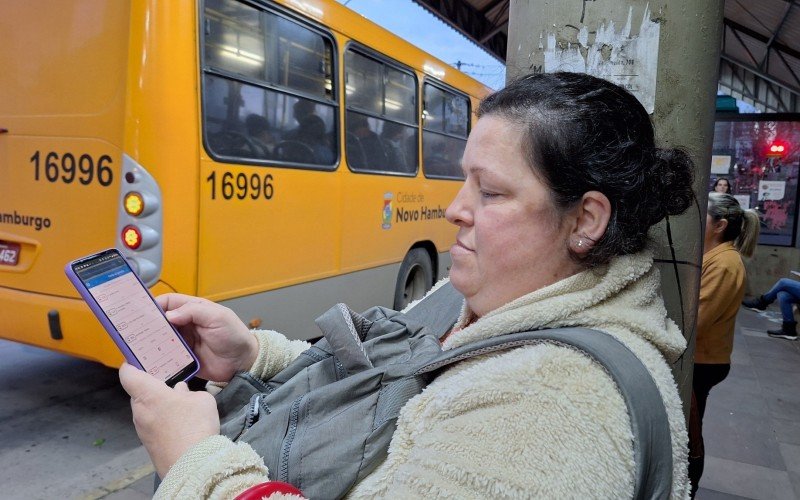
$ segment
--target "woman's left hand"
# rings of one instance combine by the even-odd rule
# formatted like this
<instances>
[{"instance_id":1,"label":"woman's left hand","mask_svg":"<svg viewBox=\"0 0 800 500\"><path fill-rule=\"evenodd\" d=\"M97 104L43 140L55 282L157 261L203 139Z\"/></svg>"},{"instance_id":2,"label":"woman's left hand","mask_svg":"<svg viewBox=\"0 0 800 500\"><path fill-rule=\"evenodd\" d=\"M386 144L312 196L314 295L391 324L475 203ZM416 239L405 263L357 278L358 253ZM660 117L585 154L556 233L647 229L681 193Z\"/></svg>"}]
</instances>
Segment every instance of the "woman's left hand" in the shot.
<instances>
[{"instance_id":1,"label":"woman's left hand","mask_svg":"<svg viewBox=\"0 0 800 500\"><path fill-rule=\"evenodd\" d=\"M175 462L191 447L206 438L219 434L220 424L215 399L208 392L191 392L185 382L180 382L173 389L151 375L124 362L119 371L120 381L126 392L130 395L134 423L139 437L149 454L159 476L163 478Z\"/></svg>"}]
</instances>

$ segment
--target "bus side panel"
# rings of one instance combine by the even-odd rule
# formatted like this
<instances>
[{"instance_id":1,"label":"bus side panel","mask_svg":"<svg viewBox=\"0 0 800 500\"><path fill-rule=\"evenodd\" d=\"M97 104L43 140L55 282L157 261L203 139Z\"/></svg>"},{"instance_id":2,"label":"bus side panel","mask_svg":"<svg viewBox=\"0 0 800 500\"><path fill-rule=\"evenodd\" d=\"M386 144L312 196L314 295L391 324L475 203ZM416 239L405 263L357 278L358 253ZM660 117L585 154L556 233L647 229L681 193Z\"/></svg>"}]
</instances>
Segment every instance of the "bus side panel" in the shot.
<instances>
[{"instance_id":1,"label":"bus side panel","mask_svg":"<svg viewBox=\"0 0 800 500\"><path fill-rule=\"evenodd\" d=\"M199 294L216 300L282 287L326 277L338 273L339 259L338 236L341 230L340 209L340 173L334 172L225 164L210 161L203 161L201 172L200 217L200 273ZM254 199L249 195L239 199L236 180L242 176L248 179L257 178L261 184L261 195ZM271 193L268 200L263 193L266 182ZM226 197L222 190L233 192L232 196Z\"/></svg>"},{"instance_id":2,"label":"bus side panel","mask_svg":"<svg viewBox=\"0 0 800 500\"><path fill-rule=\"evenodd\" d=\"M343 200L343 219L350 221L342 235L342 270L346 272L389 263L402 261L407 251L418 242L431 241L439 252L449 251L450 246L454 243L457 227L447 222L444 217L445 210L461 185L461 181L441 180L425 180L420 171L417 178L410 178L351 173L348 182L348 191L352 194ZM393 290L394 281L386 285Z\"/></svg>"}]
</instances>

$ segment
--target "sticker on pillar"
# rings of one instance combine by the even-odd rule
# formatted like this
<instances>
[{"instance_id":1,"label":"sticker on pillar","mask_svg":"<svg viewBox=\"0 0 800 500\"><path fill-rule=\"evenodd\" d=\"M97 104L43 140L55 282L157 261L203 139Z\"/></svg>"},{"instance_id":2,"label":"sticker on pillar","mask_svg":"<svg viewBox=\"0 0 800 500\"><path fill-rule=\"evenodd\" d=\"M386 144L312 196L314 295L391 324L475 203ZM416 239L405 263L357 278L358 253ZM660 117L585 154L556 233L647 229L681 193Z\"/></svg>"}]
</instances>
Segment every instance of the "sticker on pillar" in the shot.
<instances>
[{"instance_id":1,"label":"sticker on pillar","mask_svg":"<svg viewBox=\"0 0 800 500\"><path fill-rule=\"evenodd\" d=\"M544 49L544 72L568 71L586 73L606 79L625 88L637 97L648 113L652 114L654 110L660 29L659 23L650 19L651 13L648 4L644 11L638 35L631 35L633 8L629 8L626 24L618 33L613 20L600 24L593 33L594 37L590 43L590 28L583 24L578 33L576 43L556 42L556 33L547 33L547 45Z\"/></svg>"},{"instance_id":2,"label":"sticker on pillar","mask_svg":"<svg viewBox=\"0 0 800 500\"><path fill-rule=\"evenodd\" d=\"M392 200L393 196L391 192L386 192L384 195L384 201L382 215L382 229L390 229L392 220Z\"/></svg>"}]
</instances>

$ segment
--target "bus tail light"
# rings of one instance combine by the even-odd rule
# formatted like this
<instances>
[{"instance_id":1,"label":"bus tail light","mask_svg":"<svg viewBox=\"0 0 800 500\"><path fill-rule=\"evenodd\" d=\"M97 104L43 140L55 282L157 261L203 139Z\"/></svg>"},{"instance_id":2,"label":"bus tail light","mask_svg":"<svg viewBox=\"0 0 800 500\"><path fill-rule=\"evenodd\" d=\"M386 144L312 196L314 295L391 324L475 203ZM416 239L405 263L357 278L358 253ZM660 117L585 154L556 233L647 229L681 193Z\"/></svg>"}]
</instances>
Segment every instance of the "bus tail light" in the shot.
<instances>
[{"instance_id":1,"label":"bus tail light","mask_svg":"<svg viewBox=\"0 0 800 500\"><path fill-rule=\"evenodd\" d=\"M121 235L122 241L126 248L133 250L137 250L142 251L151 248L158 243L160 239L157 231L145 225L137 225L129 224L123 228Z\"/></svg>"},{"instance_id":2,"label":"bus tail light","mask_svg":"<svg viewBox=\"0 0 800 500\"><path fill-rule=\"evenodd\" d=\"M141 245L142 241L142 237L141 233L137 227L133 225L128 225L123 229L122 234L122 240L126 247L130 249L134 250L138 249Z\"/></svg>"},{"instance_id":3,"label":"bus tail light","mask_svg":"<svg viewBox=\"0 0 800 500\"><path fill-rule=\"evenodd\" d=\"M123 199L123 206L126 213L131 216L136 217L145 217L155 212L159 205L156 197L146 192L131 191L126 193Z\"/></svg>"},{"instance_id":4,"label":"bus tail light","mask_svg":"<svg viewBox=\"0 0 800 500\"><path fill-rule=\"evenodd\" d=\"M159 269L153 262L147 259L135 257L128 257L127 260L135 272L140 278L140 279L146 283L157 278Z\"/></svg>"},{"instance_id":5,"label":"bus tail light","mask_svg":"<svg viewBox=\"0 0 800 500\"><path fill-rule=\"evenodd\" d=\"M145 207L144 200L140 193L136 192L130 192L125 195L124 200L124 207L126 212L130 215L135 216L139 216L143 211Z\"/></svg>"},{"instance_id":6,"label":"bus tail light","mask_svg":"<svg viewBox=\"0 0 800 500\"><path fill-rule=\"evenodd\" d=\"M116 246L129 261L137 274L147 286L152 286L158 281L161 273L163 246L163 217L161 191L155 178L129 155L122 153L122 188L119 193Z\"/></svg>"}]
</instances>

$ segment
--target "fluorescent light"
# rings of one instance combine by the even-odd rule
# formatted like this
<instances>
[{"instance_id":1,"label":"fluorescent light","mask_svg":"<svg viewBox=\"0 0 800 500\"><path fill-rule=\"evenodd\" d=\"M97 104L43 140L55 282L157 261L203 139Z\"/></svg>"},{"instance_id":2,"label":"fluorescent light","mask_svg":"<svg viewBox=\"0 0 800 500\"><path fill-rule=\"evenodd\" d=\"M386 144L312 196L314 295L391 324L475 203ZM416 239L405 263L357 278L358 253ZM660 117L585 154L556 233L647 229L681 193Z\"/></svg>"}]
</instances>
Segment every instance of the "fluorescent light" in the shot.
<instances>
[{"instance_id":1,"label":"fluorescent light","mask_svg":"<svg viewBox=\"0 0 800 500\"><path fill-rule=\"evenodd\" d=\"M239 61L248 64L260 66L264 63L264 58L254 53L230 46L224 45L221 48L220 53L225 56Z\"/></svg>"},{"instance_id":2,"label":"fluorescent light","mask_svg":"<svg viewBox=\"0 0 800 500\"><path fill-rule=\"evenodd\" d=\"M385 107L392 110L398 110L402 107L400 102L387 98L385 100Z\"/></svg>"}]
</instances>

